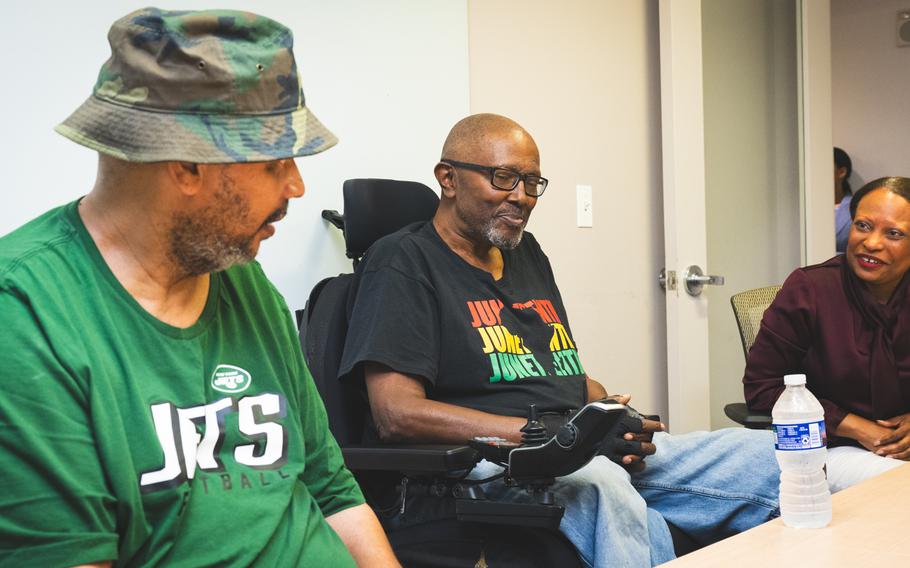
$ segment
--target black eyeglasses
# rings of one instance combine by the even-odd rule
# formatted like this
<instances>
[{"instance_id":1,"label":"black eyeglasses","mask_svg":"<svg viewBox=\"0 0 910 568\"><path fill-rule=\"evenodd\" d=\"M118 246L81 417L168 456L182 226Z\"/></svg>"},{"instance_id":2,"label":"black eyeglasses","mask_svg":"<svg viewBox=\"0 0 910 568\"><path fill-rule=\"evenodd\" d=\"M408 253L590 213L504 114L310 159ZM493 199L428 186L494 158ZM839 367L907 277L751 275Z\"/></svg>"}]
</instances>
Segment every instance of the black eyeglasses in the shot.
<instances>
[{"instance_id":1,"label":"black eyeglasses","mask_svg":"<svg viewBox=\"0 0 910 568\"><path fill-rule=\"evenodd\" d=\"M491 185L496 189L504 191L513 191L520 181L524 181L524 190L527 195L533 197L540 197L544 192L548 184L548 180L535 174L522 174L506 168L487 166L451 160L441 160L441 162L459 168L467 169L489 174Z\"/></svg>"}]
</instances>

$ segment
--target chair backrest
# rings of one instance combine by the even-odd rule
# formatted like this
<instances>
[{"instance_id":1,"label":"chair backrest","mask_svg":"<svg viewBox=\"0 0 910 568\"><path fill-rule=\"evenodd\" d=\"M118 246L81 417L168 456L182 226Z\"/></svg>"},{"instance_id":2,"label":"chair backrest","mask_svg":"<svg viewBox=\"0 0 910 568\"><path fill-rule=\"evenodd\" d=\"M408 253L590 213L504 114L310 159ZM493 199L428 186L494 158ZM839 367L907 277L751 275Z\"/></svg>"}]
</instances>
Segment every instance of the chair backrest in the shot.
<instances>
[{"instance_id":1,"label":"chair backrest","mask_svg":"<svg viewBox=\"0 0 910 568\"><path fill-rule=\"evenodd\" d=\"M369 406L361 380L357 377L349 377L342 381L337 378L347 332L351 288L354 278L354 274L342 274L319 281L311 292L305 308L298 316L301 344L308 366L325 405L331 432L342 447L360 443ZM375 179L346 180L343 187L345 208L343 218L344 234L348 256L357 261L376 240L414 222L430 220L435 213L439 200L435 193L425 185L414 182Z\"/></svg>"},{"instance_id":2,"label":"chair backrest","mask_svg":"<svg viewBox=\"0 0 910 568\"><path fill-rule=\"evenodd\" d=\"M344 208L344 231L347 257L358 260L376 240L414 222L427 220L433 217L439 204L439 198L433 190L418 182L377 179L352 179L344 182L343 188Z\"/></svg>"},{"instance_id":3,"label":"chair backrest","mask_svg":"<svg viewBox=\"0 0 910 568\"><path fill-rule=\"evenodd\" d=\"M368 405L361 389L348 381L339 381L337 377L348 328L347 301L354 274L341 274L320 281L311 292L303 316L304 324L300 328L300 342L311 374L325 406L330 430L340 445L345 446L359 443L362 436Z\"/></svg>"},{"instance_id":4,"label":"chair backrest","mask_svg":"<svg viewBox=\"0 0 910 568\"><path fill-rule=\"evenodd\" d=\"M748 361L748 353L759 331L762 318L766 310L772 303L782 285L773 285L765 287L749 290L731 296L731 303L737 322L745 357Z\"/></svg>"}]
</instances>

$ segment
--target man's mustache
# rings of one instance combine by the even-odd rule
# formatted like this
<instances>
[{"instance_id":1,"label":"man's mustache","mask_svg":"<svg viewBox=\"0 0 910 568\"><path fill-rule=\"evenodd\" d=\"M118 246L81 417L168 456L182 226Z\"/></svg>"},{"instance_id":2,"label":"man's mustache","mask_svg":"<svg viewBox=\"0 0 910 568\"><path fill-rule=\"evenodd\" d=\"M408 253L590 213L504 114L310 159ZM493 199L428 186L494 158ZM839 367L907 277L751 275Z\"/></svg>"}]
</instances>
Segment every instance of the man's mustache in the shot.
<instances>
[{"instance_id":1,"label":"man's mustache","mask_svg":"<svg viewBox=\"0 0 910 568\"><path fill-rule=\"evenodd\" d=\"M530 211L522 207L510 204L503 204L497 212L497 215L502 215L519 216L525 220L527 220L529 216Z\"/></svg>"},{"instance_id":2,"label":"man's mustache","mask_svg":"<svg viewBox=\"0 0 910 568\"><path fill-rule=\"evenodd\" d=\"M277 209L267 218L263 224L263 226L276 222L282 219L287 213L288 207L287 203L281 207Z\"/></svg>"}]
</instances>

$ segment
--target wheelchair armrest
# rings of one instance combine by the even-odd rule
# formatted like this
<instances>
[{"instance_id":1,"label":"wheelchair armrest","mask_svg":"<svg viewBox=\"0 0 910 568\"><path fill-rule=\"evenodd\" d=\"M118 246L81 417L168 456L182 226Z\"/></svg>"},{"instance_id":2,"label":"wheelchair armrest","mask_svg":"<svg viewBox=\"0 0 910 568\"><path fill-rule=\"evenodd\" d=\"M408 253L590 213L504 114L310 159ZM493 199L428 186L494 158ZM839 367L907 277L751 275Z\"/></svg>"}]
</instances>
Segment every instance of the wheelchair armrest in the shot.
<instances>
[{"instance_id":1,"label":"wheelchair armrest","mask_svg":"<svg viewBox=\"0 0 910 568\"><path fill-rule=\"evenodd\" d=\"M414 473L445 473L463 471L472 469L480 459L479 452L467 446L445 445L384 445L380 446L349 446L341 449L346 466L353 471L396 471Z\"/></svg>"},{"instance_id":2,"label":"wheelchair armrest","mask_svg":"<svg viewBox=\"0 0 910 568\"><path fill-rule=\"evenodd\" d=\"M353 471L391 471L404 473L406 478L416 475L443 475L464 472L473 468L482 457L478 451L468 446L438 445L384 445L380 446L349 446L341 449L347 467ZM558 528L565 509L554 503L521 503L509 501L489 501L480 485L464 486L459 483L454 486L451 496L455 498L455 508L456 518L463 521L540 527L554 530Z\"/></svg>"},{"instance_id":3,"label":"wheelchair armrest","mask_svg":"<svg viewBox=\"0 0 910 568\"><path fill-rule=\"evenodd\" d=\"M772 417L768 413L750 410L745 403L732 403L725 405L724 410L727 417L749 429L767 429L771 427L772 421Z\"/></svg>"},{"instance_id":4,"label":"wheelchair armrest","mask_svg":"<svg viewBox=\"0 0 910 568\"><path fill-rule=\"evenodd\" d=\"M525 481L543 478L554 478L570 474L584 466L600 451L601 443L615 425L627 412L626 406L608 401L596 401L586 405L555 433L551 439L542 445L518 447L509 453L509 476L519 484Z\"/></svg>"}]
</instances>

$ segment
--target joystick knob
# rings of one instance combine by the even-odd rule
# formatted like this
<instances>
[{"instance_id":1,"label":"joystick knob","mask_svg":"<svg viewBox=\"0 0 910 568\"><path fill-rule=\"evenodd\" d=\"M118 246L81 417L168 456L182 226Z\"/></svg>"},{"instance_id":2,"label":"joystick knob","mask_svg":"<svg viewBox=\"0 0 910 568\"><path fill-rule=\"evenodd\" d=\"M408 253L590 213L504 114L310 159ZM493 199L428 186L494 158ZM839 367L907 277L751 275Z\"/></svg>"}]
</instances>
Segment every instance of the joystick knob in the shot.
<instances>
[{"instance_id":1,"label":"joystick knob","mask_svg":"<svg viewBox=\"0 0 910 568\"><path fill-rule=\"evenodd\" d=\"M523 446L531 446L544 444L548 440L549 436L546 428L544 424L538 420L538 416L535 404L529 404L528 422L519 430L523 433L521 442Z\"/></svg>"}]
</instances>

